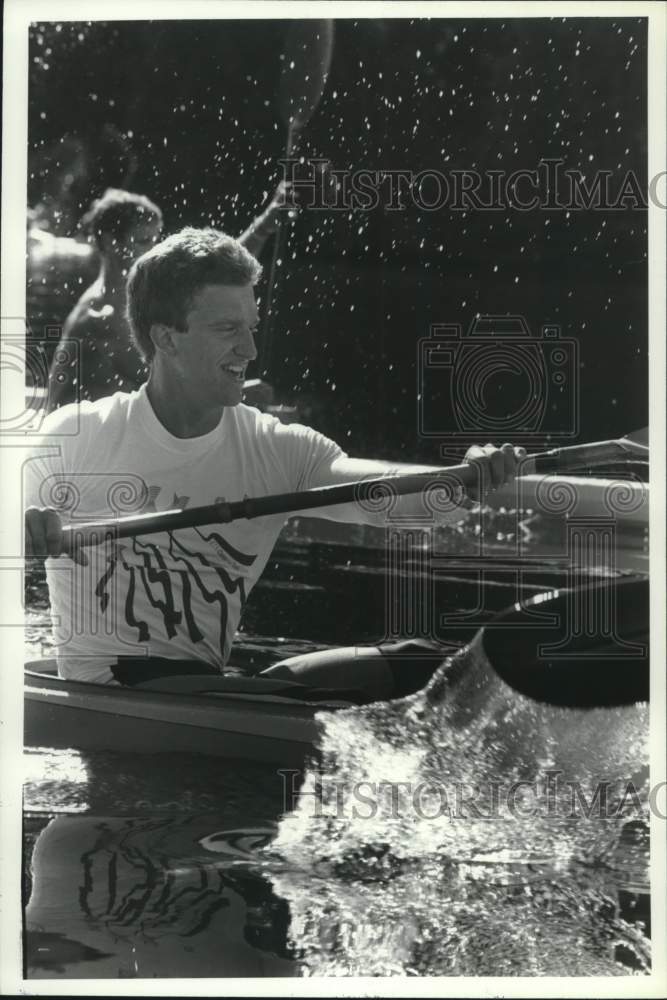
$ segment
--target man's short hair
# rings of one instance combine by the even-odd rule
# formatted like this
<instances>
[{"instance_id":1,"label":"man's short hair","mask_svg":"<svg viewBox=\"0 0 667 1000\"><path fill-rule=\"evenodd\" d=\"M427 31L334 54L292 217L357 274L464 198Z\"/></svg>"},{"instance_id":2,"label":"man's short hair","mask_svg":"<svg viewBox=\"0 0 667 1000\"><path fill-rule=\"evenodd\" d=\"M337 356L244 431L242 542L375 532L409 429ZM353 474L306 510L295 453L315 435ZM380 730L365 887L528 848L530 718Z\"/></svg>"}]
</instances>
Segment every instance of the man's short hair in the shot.
<instances>
[{"instance_id":1,"label":"man's short hair","mask_svg":"<svg viewBox=\"0 0 667 1000\"><path fill-rule=\"evenodd\" d=\"M196 292L206 285L217 284L234 286L255 285L261 276L262 269L260 264L237 239L211 228L201 229L187 227L158 244L139 258L130 269L127 287L127 315L135 344L145 361L150 362L156 352L150 333L153 324L163 324L184 332L187 327L187 316Z\"/></svg>"},{"instance_id":2,"label":"man's short hair","mask_svg":"<svg viewBox=\"0 0 667 1000\"><path fill-rule=\"evenodd\" d=\"M92 238L98 249L101 249L102 237L107 233L122 243L133 227L154 218L162 220L162 212L147 196L118 189L108 188L101 197L93 202L89 210L81 221L81 226Z\"/></svg>"}]
</instances>

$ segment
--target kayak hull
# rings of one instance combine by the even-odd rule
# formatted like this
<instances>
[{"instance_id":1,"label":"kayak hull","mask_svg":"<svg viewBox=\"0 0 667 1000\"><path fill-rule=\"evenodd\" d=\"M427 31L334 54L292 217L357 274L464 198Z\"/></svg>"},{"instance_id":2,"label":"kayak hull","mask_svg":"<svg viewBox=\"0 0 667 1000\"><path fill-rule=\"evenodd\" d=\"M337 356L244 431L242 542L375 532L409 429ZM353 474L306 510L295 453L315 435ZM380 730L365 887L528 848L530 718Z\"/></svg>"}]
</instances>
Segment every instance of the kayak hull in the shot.
<instances>
[{"instance_id":1,"label":"kayak hull","mask_svg":"<svg viewBox=\"0 0 667 1000\"><path fill-rule=\"evenodd\" d=\"M68 681L46 673L47 664L29 664L25 674L24 744L29 747L139 753L191 753L300 767L312 753L318 730L316 715L322 707L283 697L267 696L174 694Z\"/></svg>"},{"instance_id":2,"label":"kayak hull","mask_svg":"<svg viewBox=\"0 0 667 1000\"><path fill-rule=\"evenodd\" d=\"M326 701L306 701L308 687L270 678L178 677L153 682L151 687L94 684L61 679L56 674L54 661L38 661L25 667L24 741L27 747L144 753L191 753L261 762L280 767L300 767L316 753L321 720L329 712L352 707L349 702L332 700L333 685L321 689ZM525 698L564 708L583 709L627 706L649 700L649 580L640 578L596 582L591 586L542 594L517 604L479 630L472 641L447 660L448 668L439 672L427 688L429 698L439 698L455 676L468 669L479 648L488 675Z\"/></svg>"}]
</instances>

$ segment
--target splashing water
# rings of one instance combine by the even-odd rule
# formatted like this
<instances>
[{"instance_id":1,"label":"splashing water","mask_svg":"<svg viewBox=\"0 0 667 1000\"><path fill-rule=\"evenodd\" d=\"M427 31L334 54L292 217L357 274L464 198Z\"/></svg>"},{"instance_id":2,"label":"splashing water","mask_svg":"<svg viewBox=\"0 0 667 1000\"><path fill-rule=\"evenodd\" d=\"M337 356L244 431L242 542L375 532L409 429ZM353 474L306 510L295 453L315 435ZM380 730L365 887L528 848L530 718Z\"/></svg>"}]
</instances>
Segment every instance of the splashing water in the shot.
<instances>
[{"instance_id":1,"label":"splashing water","mask_svg":"<svg viewBox=\"0 0 667 1000\"><path fill-rule=\"evenodd\" d=\"M648 893L648 851L645 844L626 846L623 829L646 828L648 781L646 762L647 706L583 710L540 704L513 691L495 673L475 643L442 666L426 690L391 704L378 704L322 717L322 766L307 772L295 810L284 817L272 847L288 865L268 872L276 892L288 900L292 916L290 933L306 975L621 975L648 971L650 943L643 925L625 920L617 902L633 868L633 889Z\"/></svg>"}]
</instances>

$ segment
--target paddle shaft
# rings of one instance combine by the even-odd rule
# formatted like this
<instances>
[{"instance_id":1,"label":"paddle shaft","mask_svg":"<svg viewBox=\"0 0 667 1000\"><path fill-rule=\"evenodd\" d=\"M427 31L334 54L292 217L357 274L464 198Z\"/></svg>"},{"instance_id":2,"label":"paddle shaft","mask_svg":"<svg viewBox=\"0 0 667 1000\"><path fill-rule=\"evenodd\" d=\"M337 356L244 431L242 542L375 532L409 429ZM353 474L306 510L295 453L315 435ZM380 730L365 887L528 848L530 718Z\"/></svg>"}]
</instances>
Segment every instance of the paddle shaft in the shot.
<instances>
[{"instance_id":1,"label":"paddle shaft","mask_svg":"<svg viewBox=\"0 0 667 1000\"><path fill-rule=\"evenodd\" d=\"M274 237L271 260L268 276L265 305L263 311L263 320L260 346L262 370L268 376L272 365L273 327L273 320L272 307L275 290L278 262L282 257L286 236L286 225L280 220ZM284 159L289 160L292 155L299 132L289 126Z\"/></svg>"},{"instance_id":2,"label":"paddle shaft","mask_svg":"<svg viewBox=\"0 0 667 1000\"><path fill-rule=\"evenodd\" d=\"M101 543L105 538L120 538L208 525L230 523L236 520L291 513L353 502L369 504L383 496L388 497L418 493L425 489L469 487L478 485L478 473L474 465L467 463L435 471L362 481L308 490L213 504L196 508L139 515L103 522L72 524L64 527L64 534L80 545ZM604 464L626 458L627 452L622 439L562 448L527 456L524 460L528 472L548 474L586 465Z\"/></svg>"},{"instance_id":3,"label":"paddle shaft","mask_svg":"<svg viewBox=\"0 0 667 1000\"><path fill-rule=\"evenodd\" d=\"M294 154L302 131L314 113L320 101L328 75L331 62L333 46L333 20L309 20L304 22L295 22L289 29L286 41L278 97L278 107L281 119L287 130L285 160L291 159ZM263 370L268 373L272 363L272 314L271 310L275 288L278 263L284 251L287 227L279 221L274 243L268 277L260 346Z\"/></svg>"}]
</instances>

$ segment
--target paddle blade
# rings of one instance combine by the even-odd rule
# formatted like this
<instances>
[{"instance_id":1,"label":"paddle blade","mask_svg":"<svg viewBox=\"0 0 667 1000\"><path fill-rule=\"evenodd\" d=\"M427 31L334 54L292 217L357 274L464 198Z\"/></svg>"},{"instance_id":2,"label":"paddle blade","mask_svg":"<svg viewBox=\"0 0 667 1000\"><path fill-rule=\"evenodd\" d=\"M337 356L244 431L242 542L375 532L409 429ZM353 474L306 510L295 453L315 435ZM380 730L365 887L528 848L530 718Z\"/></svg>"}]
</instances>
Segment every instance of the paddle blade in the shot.
<instances>
[{"instance_id":1,"label":"paddle blade","mask_svg":"<svg viewBox=\"0 0 667 1000\"><path fill-rule=\"evenodd\" d=\"M497 675L514 690L534 700L571 708L590 708L628 705L649 701L650 679L649 644L649 580L636 577L627 579L610 579L587 586L577 587L528 599L496 617L483 631L481 639L485 655Z\"/></svg>"},{"instance_id":2,"label":"paddle blade","mask_svg":"<svg viewBox=\"0 0 667 1000\"><path fill-rule=\"evenodd\" d=\"M288 128L298 131L307 124L319 103L328 77L333 49L334 21L327 20L305 20L293 22L288 31L283 56L283 64L279 88L278 101L279 112L283 121Z\"/></svg>"}]
</instances>

